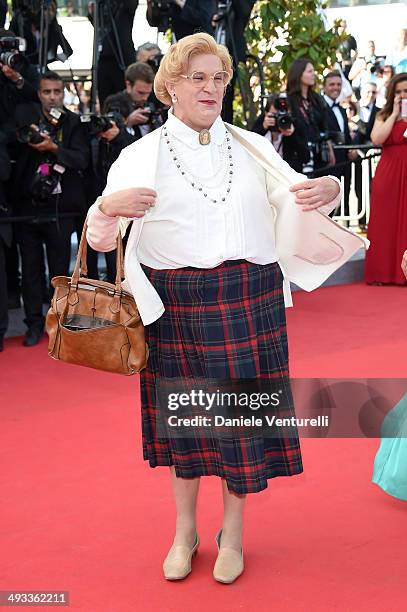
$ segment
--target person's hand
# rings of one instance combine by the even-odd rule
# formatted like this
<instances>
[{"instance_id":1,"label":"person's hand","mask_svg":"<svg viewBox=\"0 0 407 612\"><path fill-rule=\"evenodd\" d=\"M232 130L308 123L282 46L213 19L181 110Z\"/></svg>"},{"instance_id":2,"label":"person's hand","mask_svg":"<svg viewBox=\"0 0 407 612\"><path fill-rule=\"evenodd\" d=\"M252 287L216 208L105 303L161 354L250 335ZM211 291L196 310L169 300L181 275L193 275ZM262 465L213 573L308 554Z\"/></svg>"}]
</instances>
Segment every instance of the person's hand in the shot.
<instances>
[{"instance_id":1,"label":"person's hand","mask_svg":"<svg viewBox=\"0 0 407 612\"><path fill-rule=\"evenodd\" d=\"M340 192L340 188L337 182L328 177L319 177L321 178L310 179L294 185L290 187L290 191L296 194L295 202L302 206L304 211L310 211L318 208L333 201Z\"/></svg>"},{"instance_id":2,"label":"person's hand","mask_svg":"<svg viewBox=\"0 0 407 612\"><path fill-rule=\"evenodd\" d=\"M406 278L407 280L407 249L404 253L401 265L401 267Z\"/></svg>"},{"instance_id":3,"label":"person's hand","mask_svg":"<svg viewBox=\"0 0 407 612\"><path fill-rule=\"evenodd\" d=\"M393 108L392 112L392 116L397 118L401 112L401 96L400 94L396 94L394 98Z\"/></svg>"},{"instance_id":4,"label":"person's hand","mask_svg":"<svg viewBox=\"0 0 407 612\"><path fill-rule=\"evenodd\" d=\"M330 166L334 166L336 163L336 159L334 150L332 145L329 141L328 143L329 159L329 164Z\"/></svg>"},{"instance_id":5,"label":"person's hand","mask_svg":"<svg viewBox=\"0 0 407 612\"><path fill-rule=\"evenodd\" d=\"M39 132L43 139L41 143L35 144L28 143L30 147L40 152L50 152L56 154L58 153L58 145L56 145L48 134L43 132Z\"/></svg>"},{"instance_id":6,"label":"person's hand","mask_svg":"<svg viewBox=\"0 0 407 612\"><path fill-rule=\"evenodd\" d=\"M284 129L280 129L280 133L284 136L290 136L294 133L295 129L294 125L292 125L288 128Z\"/></svg>"},{"instance_id":7,"label":"person's hand","mask_svg":"<svg viewBox=\"0 0 407 612\"><path fill-rule=\"evenodd\" d=\"M357 150L353 149L348 151L348 159L352 161L356 161L357 160L359 156Z\"/></svg>"},{"instance_id":8,"label":"person's hand","mask_svg":"<svg viewBox=\"0 0 407 612\"><path fill-rule=\"evenodd\" d=\"M113 140L120 134L120 130L116 123L113 121L111 121L112 125L112 127L107 130L103 132L99 132L97 135L97 138L100 138L107 141L107 142L111 142Z\"/></svg>"},{"instance_id":9,"label":"person's hand","mask_svg":"<svg viewBox=\"0 0 407 612\"><path fill-rule=\"evenodd\" d=\"M137 108L127 117L126 124L130 127L134 126L135 125L142 125L147 123L149 119L149 114L147 110L142 108Z\"/></svg>"},{"instance_id":10,"label":"person's hand","mask_svg":"<svg viewBox=\"0 0 407 612\"><path fill-rule=\"evenodd\" d=\"M263 123L263 127L266 131L267 130L276 126L276 120L275 118L271 113L267 113L265 116Z\"/></svg>"},{"instance_id":11,"label":"person's hand","mask_svg":"<svg viewBox=\"0 0 407 612\"><path fill-rule=\"evenodd\" d=\"M1 69L3 73L10 81L15 82L21 77L20 73L17 72L5 64L1 64Z\"/></svg>"},{"instance_id":12,"label":"person's hand","mask_svg":"<svg viewBox=\"0 0 407 612\"><path fill-rule=\"evenodd\" d=\"M155 205L157 195L156 191L149 188L130 188L113 193L108 196L103 196L102 201L99 207L101 211L108 216L114 217L119 216L130 218L138 218L143 217L150 208Z\"/></svg>"}]
</instances>

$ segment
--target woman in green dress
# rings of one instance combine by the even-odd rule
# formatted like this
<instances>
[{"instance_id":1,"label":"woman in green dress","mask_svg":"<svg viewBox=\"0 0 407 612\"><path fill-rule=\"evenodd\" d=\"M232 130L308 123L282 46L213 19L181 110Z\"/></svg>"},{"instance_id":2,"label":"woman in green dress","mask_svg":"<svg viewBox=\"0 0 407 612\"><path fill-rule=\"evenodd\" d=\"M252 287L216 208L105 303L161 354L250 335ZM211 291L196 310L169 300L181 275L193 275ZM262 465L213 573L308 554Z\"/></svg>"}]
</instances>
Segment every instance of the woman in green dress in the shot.
<instances>
[{"instance_id":1,"label":"woman in green dress","mask_svg":"<svg viewBox=\"0 0 407 612\"><path fill-rule=\"evenodd\" d=\"M407 394L405 394L400 401L384 420L382 428L382 437L379 449L376 456L374 464L373 482L379 486L386 492L396 498L407 501ZM407 279L407 251L405 251L401 266Z\"/></svg>"}]
</instances>

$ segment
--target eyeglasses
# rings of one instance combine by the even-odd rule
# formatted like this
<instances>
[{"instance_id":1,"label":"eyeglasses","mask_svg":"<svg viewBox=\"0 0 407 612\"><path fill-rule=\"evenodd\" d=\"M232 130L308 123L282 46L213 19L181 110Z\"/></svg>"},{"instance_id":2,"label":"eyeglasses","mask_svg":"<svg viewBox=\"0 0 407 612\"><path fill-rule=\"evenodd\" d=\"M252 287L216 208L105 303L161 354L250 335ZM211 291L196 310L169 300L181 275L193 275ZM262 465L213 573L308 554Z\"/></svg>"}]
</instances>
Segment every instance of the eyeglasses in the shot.
<instances>
[{"instance_id":1,"label":"eyeglasses","mask_svg":"<svg viewBox=\"0 0 407 612\"><path fill-rule=\"evenodd\" d=\"M231 79L229 73L225 71L219 71L213 74L214 75L209 75L203 72L196 71L189 75L179 75L182 77L189 80L194 86L198 88L203 86L207 84L212 78L217 89L222 89L228 85Z\"/></svg>"}]
</instances>

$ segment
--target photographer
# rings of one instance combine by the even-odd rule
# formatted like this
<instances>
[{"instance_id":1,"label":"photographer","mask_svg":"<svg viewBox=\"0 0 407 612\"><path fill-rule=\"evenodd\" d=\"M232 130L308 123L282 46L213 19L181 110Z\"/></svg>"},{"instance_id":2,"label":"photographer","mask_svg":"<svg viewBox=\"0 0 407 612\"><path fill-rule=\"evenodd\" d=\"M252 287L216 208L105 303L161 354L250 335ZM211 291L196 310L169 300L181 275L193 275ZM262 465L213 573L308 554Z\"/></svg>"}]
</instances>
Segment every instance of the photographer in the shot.
<instances>
[{"instance_id":1,"label":"photographer","mask_svg":"<svg viewBox=\"0 0 407 612\"><path fill-rule=\"evenodd\" d=\"M57 4L56 0L48 0L48 2L37 0L13 0L13 17L11 21L10 28L27 41L27 57L32 65L37 65L42 64L39 68L44 69L46 64L59 60L64 61L74 53L69 43L63 35L62 29L57 20ZM43 28L42 17L48 26ZM57 52L61 49L60 53Z\"/></svg>"},{"instance_id":2,"label":"photographer","mask_svg":"<svg viewBox=\"0 0 407 612\"><path fill-rule=\"evenodd\" d=\"M136 140L135 136L130 134L126 128L126 121L133 107L127 96L120 93L106 98L103 110L105 114L101 117L97 117L95 121L88 125L88 130L91 152L91 165L85 179L87 203L89 207L103 191L106 185L108 172L124 148ZM90 278L98 278L98 254L89 245L87 253L88 274ZM108 282L114 282L116 274L116 250L104 254L105 256ZM81 219L77 226L78 238L80 236L84 219ZM98 130L102 122L108 124L104 126L103 132Z\"/></svg>"},{"instance_id":3,"label":"photographer","mask_svg":"<svg viewBox=\"0 0 407 612\"><path fill-rule=\"evenodd\" d=\"M101 107L107 97L121 90L124 85L124 74L126 66L135 61L136 54L132 38L132 32L135 13L138 6L138 0L100 0L96 3L89 1L89 12L88 17L92 24L95 8L99 6L99 32L101 36L100 45L100 53L97 72L98 86L98 93Z\"/></svg>"},{"instance_id":4,"label":"photographer","mask_svg":"<svg viewBox=\"0 0 407 612\"><path fill-rule=\"evenodd\" d=\"M26 102L38 102L38 97L37 93L38 85L38 75L34 66L30 65L24 55L18 50L19 40L12 31L0 27L0 122L11 135L11 131L14 131L14 114L17 105Z\"/></svg>"},{"instance_id":5,"label":"photographer","mask_svg":"<svg viewBox=\"0 0 407 612\"><path fill-rule=\"evenodd\" d=\"M172 12L172 30L177 40L194 33L198 31L206 32L213 35L213 27L211 22L216 3L211 0L174 0L174 6Z\"/></svg>"},{"instance_id":6,"label":"photographer","mask_svg":"<svg viewBox=\"0 0 407 612\"><path fill-rule=\"evenodd\" d=\"M302 172L302 166L309 161L310 155L307 144L306 133L302 128L294 125L294 121L290 114L290 110L288 106L287 99L284 94L279 94L275 95L271 95L267 100L264 112L258 118L250 130L264 136L269 140L280 155L292 168L298 172Z\"/></svg>"},{"instance_id":7,"label":"photographer","mask_svg":"<svg viewBox=\"0 0 407 612\"><path fill-rule=\"evenodd\" d=\"M331 142L327 138L328 125L327 120L327 106L322 97L314 91L316 79L315 72L312 62L306 58L300 58L293 61L288 70L287 79L287 89L288 99L297 128L305 132L311 159L302 171L309 174L327 166L336 164Z\"/></svg>"},{"instance_id":8,"label":"photographer","mask_svg":"<svg viewBox=\"0 0 407 612\"><path fill-rule=\"evenodd\" d=\"M230 29L226 28L226 45L233 59L235 70L232 80L226 92L223 104L222 118L229 123L233 123L233 107L234 93L237 76L236 72L239 62L246 62L247 49L247 45L245 37L245 31L248 24L252 10L255 4L255 0L231 0L231 12L229 17ZM219 15L214 15L215 24Z\"/></svg>"},{"instance_id":9,"label":"photographer","mask_svg":"<svg viewBox=\"0 0 407 612\"><path fill-rule=\"evenodd\" d=\"M357 58L353 64L348 77L351 82L353 90L357 99L360 100L361 90L368 82L375 81L377 77L377 72L381 69L383 62L375 53L375 44L373 40L368 41L365 55Z\"/></svg>"},{"instance_id":10,"label":"photographer","mask_svg":"<svg viewBox=\"0 0 407 612\"><path fill-rule=\"evenodd\" d=\"M137 140L155 129L162 124L161 113L154 103L152 91L155 74L153 70L148 64L141 62L137 62L127 67L125 74L126 89L124 95L133 109L127 118L126 124L130 132Z\"/></svg>"},{"instance_id":11,"label":"photographer","mask_svg":"<svg viewBox=\"0 0 407 612\"><path fill-rule=\"evenodd\" d=\"M86 203L82 173L88 167L89 153L86 135L78 116L63 107L63 84L59 75L53 72L46 72L40 79L38 95L41 104L21 105L16 111L19 145L13 177L13 200L16 213L24 217L33 217L16 223L16 232L22 259L22 290L26 317L25 321L28 327L24 342L25 347L37 344L43 332L44 319L42 313L42 271L43 245L46 245L49 277L68 274L70 261L71 241L75 215L86 212Z\"/></svg>"},{"instance_id":12,"label":"photographer","mask_svg":"<svg viewBox=\"0 0 407 612\"><path fill-rule=\"evenodd\" d=\"M162 57L162 52L160 48L156 43L146 42L141 45L137 48L136 57L136 62L148 63L150 66L152 61L154 64L154 59L158 57Z\"/></svg>"}]
</instances>

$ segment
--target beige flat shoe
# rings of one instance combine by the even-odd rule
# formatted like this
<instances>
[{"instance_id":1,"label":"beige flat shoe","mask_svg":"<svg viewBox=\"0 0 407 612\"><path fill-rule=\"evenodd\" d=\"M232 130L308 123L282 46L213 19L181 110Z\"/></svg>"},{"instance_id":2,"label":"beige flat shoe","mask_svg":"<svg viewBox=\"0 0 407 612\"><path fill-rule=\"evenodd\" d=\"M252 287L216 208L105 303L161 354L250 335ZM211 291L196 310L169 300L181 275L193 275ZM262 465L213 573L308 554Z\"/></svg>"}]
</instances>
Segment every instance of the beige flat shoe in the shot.
<instances>
[{"instance_id":1,"label":"beige flat shoe","mask_svg":"<svg viewBox=\"0 0 407 612\"><path fill-rule=\"evenodd\" d=\"M215 538L218 548L218 555L213 572L213 577L219 582L227 584L233 583L244 571L243 554L243 549L240 553L232 548L224 547L220 548L220 544L222 532L222 528L218 533Z\"/></svg>"},{"instance_id":2,"label":"beige flat shoe","mask_svg":"<svg viewBox=\"0 0 407 612\"><path fill-rule=\"evenodd\" d=\"M168 580L179 580L184 578L192 571L191 564L192 558L196 556L200 541L197 533L194 545L191 550L188 546L172 546L163 564L164 577Z\"/></svg>"}]
</instances>

